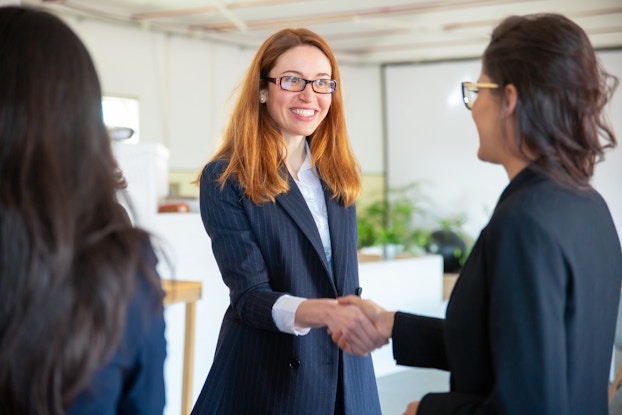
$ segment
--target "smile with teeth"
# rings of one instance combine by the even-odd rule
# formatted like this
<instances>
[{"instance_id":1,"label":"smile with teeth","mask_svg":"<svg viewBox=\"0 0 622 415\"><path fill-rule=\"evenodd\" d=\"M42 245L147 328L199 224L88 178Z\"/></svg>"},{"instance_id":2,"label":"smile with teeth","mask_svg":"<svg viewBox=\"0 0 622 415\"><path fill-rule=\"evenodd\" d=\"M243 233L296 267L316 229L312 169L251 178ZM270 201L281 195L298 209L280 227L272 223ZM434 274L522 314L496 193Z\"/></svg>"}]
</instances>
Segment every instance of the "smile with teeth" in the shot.
<instances>
[{"instance_id":1,"label":"smile with teeth","mask_svg":"<svg viewBox=\"0 0 622 415\"><path fill-rule=\"evenodd\" d=\"M315 113L315 111L311 109L292 109L291 111L295 114L304 117L310 117L314 115Z\"/></svg>"}]
</instances>

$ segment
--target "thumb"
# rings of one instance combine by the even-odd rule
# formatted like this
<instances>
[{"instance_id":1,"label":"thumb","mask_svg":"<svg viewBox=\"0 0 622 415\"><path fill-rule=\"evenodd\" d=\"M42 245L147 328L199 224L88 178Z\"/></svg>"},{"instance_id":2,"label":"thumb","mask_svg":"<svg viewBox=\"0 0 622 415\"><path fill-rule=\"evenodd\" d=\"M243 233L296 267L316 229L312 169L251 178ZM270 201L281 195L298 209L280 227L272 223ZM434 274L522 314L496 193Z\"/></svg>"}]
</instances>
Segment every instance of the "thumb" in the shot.
<instances>
[{"instance_id":1,"label":"thumb","mask_svg":"<svg viewBox=\"0 0 622 415\"><path fill-rule=\"evenodd\" d=\"M343 305L354 305L358 307L360 307L363 301L360 297L353 295L349 295L344 297L339 297L337 298L338 304Z\"/></svg>"}]
</instances>

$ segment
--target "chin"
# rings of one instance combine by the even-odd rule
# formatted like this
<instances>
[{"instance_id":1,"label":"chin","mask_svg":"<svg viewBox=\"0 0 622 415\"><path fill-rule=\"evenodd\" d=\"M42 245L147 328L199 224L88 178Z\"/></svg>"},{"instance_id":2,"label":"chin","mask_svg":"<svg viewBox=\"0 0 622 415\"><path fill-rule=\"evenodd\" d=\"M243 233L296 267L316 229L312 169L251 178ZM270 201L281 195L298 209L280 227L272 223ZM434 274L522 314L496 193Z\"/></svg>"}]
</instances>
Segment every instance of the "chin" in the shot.
<instances>
[{"instance_id":1,"label":"chin","mask_svg":"<svg viewBox=\"0 0 622 415\"><path fill-rule=\"evenodd\" d=\"M498 159L497 161L494 157L490 157L480 150L479 152L478 150L477 156L480 161L486 162L494 164L499 164Z\"/></svg>"},{"instance_id":2,"label":"chin","mask_svg":"<svg viewBox=\"0 0 622 415\"><path fill-rule=\"evenodd\" d=\"M486 158L483 153L480 147L477 152L477 158L481 161L487 161Z\"/></svg>"},{"instance_id":3,"label":"chin","mask_svg":"<svg viewBox=\"0 0 622 415\"><path fill-rule=\"evenodd\" d=\"M316 130L317 129L313 129L311 130L305 131L301 131L299 134L304 136L307 137L313 134Z\"/></svg>"}]
</instances>

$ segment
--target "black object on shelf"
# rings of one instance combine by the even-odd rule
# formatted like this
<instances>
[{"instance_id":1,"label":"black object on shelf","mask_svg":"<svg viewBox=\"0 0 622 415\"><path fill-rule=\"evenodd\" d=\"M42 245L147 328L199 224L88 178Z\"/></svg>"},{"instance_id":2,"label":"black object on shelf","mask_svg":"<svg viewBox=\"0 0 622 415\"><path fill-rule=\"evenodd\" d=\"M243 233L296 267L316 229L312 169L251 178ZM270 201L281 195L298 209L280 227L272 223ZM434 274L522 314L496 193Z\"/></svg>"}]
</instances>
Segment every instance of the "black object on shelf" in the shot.
<instances>
[{"instance_id":1,"label":"black object on shelf","mask_svg":"<svg viewBox=\"0 0 622 415\"><path fill-rule=\"evenodd\" d=\"M438 230L431 233L429 241L426 247L427 252L434 254L438 254L443 257L444 273L454 273L460 271L461 267L461 260L464 255L466 255L466 243L457 233L447 230Z\"/></svg>"}]
</instances>

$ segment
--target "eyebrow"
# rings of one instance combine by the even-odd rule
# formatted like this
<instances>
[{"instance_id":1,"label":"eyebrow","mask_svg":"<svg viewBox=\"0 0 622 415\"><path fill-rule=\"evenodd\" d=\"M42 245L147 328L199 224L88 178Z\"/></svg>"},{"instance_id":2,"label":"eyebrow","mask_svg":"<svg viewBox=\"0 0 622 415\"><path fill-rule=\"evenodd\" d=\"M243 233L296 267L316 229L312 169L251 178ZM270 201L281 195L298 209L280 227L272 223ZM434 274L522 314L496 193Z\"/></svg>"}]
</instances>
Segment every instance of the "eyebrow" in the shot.
<instances>
[{"instance_id":1,"label":"eyebrow","mask_svg":"<svg viewBox=\"0 0 622 415\"><path fill-rule=\"evenodd\" d=\"M294 70L286 70L282 72L281 75L282 76L287 73L292 73L297 75L301 77L303 77L303 75L301 72ZM331 76L329 74L325 73L321 72L323 73L318 73L314 76L319 77L324 77L331 78Z\"/></svg>"}]
</instances>

